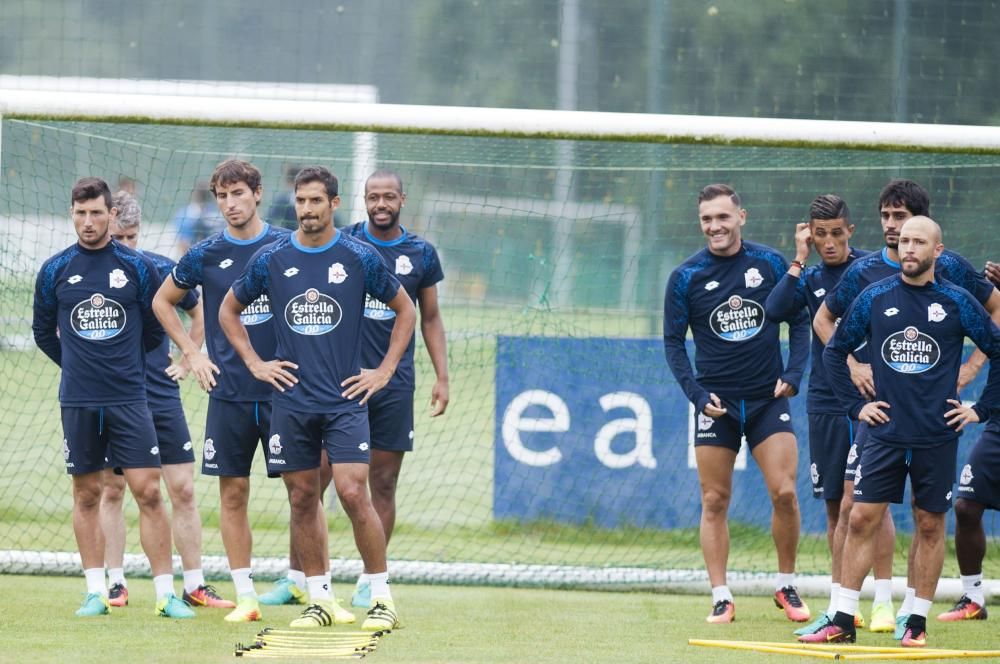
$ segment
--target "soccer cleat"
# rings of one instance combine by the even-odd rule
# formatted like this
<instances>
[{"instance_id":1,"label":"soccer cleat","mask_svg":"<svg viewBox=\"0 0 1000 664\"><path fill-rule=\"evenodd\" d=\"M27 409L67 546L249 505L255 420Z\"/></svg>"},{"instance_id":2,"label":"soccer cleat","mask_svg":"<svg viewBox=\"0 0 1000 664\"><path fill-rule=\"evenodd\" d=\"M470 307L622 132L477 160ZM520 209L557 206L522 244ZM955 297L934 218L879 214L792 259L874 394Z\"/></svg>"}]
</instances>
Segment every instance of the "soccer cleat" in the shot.
<instances>
[{"instance_id":1,"label":"soccer cleat","mask_svg":"<svg viewBox=\"0 0 1000 664\"><path fill-rule=\"evenodd\" d=\"M865 628L865 620L860 608L859 608L857 612L854 616L854 624L856 629Z\"/></svg>"},{"instance_id":2,"label":"soccer cleat","mask_svg":"<svg viewBox=\"0 0 1000 664\"><path fill-rule=\"evenodd\" d=\"M74 614L78 617L93 617L102 615L106 615L110 613L110 607L108 599L99 593L87 593L80 607Z\"/></svg>"},{"instance_id":3,"label":"soccer cleat","mask_svg":"<svg viewBox=\"0 0 1000 664\"><path fill-rule=\"evenodd\" d=\"M913 628L907 625L904 632L900 645L903 647L925 647L927 642L925 629Z\"/></svg>"},{"instance_id":4,"label":"soccer cleat","mask_svg":"<svg viewBox=\"0 0 1000 664\"><path fill-rule=\"evenodd\" d=\"M799 636L803 636L808 634L812 634L833 623L827 613L823 613L816 620L809 624L794 631L794 635Z\"/></svg>"},{"instance_id":5,"label":"soccer cleat","mask_svg":"<svg viewBox=\"0 0 1000 664\"><path fill-rule=\"evenodd\" d=\"M128 602L128 591L127 587L120 583L115 583L110 587L108 595L109 606L122 607L127 606Z\"/></svg>"},{"instance_id":6,"label":"soccer cleat","mask_svg":"<svg viewBox=\"0 0 1000 664\"><path fill-rule=\"evenodd\" d=\"M257 596L253 593L247 593L237 597L236 608L225 616L224 620L228 622L252 622L261 620L262 616Z\"/></svg>"},{"instance_id":7,"label":"soccer cleat","mask_svg":"<svg viewBox=\"0 0 1000 664\"><path fill-rule=\"evenodd\" d=\"M804 643L852 643L856 642L856 631L853 629L847 630L831 622L828 625L814 633L800 636L797 641Z\"/></svg>"},{"instance_id":8,"label":"soccer cleat","mask_svg":"<svg viewBox=\"0 0 1000 664\"><path fill-rule=\"evenodd\" d=\"M774 602L777 608L782 609L788 619L794 622L807 622L811 616L809 608L800 598L795 587L791 586L787 586L776 591L774 597Z\"/></svg>"},{"instance_id":9,"label":"soccer cleat","mask_svg":"<svg viewBox=\"0 0 1000 664\"><path fill-rule=\"evenodd\" d=\"M937 620L945 622L951 622L967 620L987 620L988 614L985 605L980 605L970 599L967 595L963 595L953 608L938 615Z\"/></svg>"},{"instance_id":10,"label":"soccer cleat","mask_svg":"<svg viewBox=\"0 0 1000 664\"><path fill-rule=\"evenodd\" d=\"M731 623L735 621L735 607L733 601L729 600L720 600L713 605L713 609L709 616L705 620L709 623L718 624Z\"/></svg>"},{"instance_id":11,"label":"soccer cleat","mask_svg":"<svg viewBox=\"0 0 1000 664\"><path fill-rule=\"evenodd\" d=\"M906 628L906 624L909 618L909 614L896 615L895 623L894 640L900 640L903 638Z\"/></svg>"},{"instance_id":12,"label":"soccer cleat","mask_svg":"<svg viewBox=\"0 0 1000 664\"><path fill-rule=\"evenodd\" d=\"M895 623L893 607L891 602L880 602L872 604L872 611L868 631L875 633L885 633L894 632L895 628Z\"/></svg>"},{"instance_id":13,"label":"soccer cleat","mask_svg":"<svg viewBox=\"0 0 1000 664\"><path fill-rule=\"evenodd\" d=\"M258 598L260 604L272 606L291 604L306 604L306 593L302 590L290 579L286 577L276 581L273 589L268 592L261 595Z\"/></svg>"},{"instance_id":14,"label":"soccer cleat","mask_svg":"<svg viewBox=\"0 0 1000 664\"><path fill-rule=\"evenodd\" d=\"M160 617L183 619L196 617L194 611L189 607L187 603L170 593L159 600L155 608L155 614Z\"/></svg>"},{"instance_id":15,"label":"soccer cleat","mask_svg":"<svg viewBox=\"0 0 1000 664\"><path fill-rule=\"evenodd\" d=\"M360 608L369 608L371 605L371 588L370 583L364 583L357 586L352 596L351 605Z\"/></svg>"},{"instance_id":16,"label":"soccer cleat","mask_svg":"<svg viewBox=\"0 0 1000 664\"><path fill-rule=\"evenodd\" d=\"M363 623L361 629L367 631L388 631L398 628L400 624L395 610L394 603L391 599L385 598L374 598L372 608L367 612L367 617Z\"/></svg>"},{"instance_id":17,"label":"soccer cleat","mask_svg":"<svg viewBox=\"0 0 1000 664\"><path fill-rule=\"evenodd\" d=\"M200 606L212 608L235 608L236 604L232 601L223 599L212 585L200 585L197 589L190 593L185 590L182 597L184 601L193 606Z\"/></svg>"}]
</instances>

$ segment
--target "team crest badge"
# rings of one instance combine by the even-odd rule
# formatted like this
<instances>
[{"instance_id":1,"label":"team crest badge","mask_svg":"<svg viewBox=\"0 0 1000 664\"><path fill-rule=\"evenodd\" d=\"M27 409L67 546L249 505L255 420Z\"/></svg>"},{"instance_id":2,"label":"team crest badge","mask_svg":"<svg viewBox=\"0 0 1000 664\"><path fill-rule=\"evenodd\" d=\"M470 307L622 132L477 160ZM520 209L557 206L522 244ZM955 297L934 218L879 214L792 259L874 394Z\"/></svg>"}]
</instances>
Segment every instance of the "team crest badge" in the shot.
<instances>
[{"instance_id":1,"label":"team crest badge","mask_svg":"<svg viewBox=\"0 0 1000 664\"><path fill-rule=\"evenodd\" d=\"M747 288L754 288L759 286L765 281L757 268L749 268L745 273L745 284Z\"/></svg>"},{"instance_id":2,"label":"team crest badge","mask_svg":"<svg viewBox=\"0 0 1000 664\"><path fill-rule=\"evenodd\" d=\"M122 288L128 283L128 279L122 269L115 269L109 273L109 286L112 288Z\"/></svg>"},{"instance_id":3,"label":"team crest badge","mask_svg":"<svg viewBox=\"0 0 1000 664\"><path fill-rule=\"evenodd\" d=\"M404 255L396 257L395 266L395 274L407 275L411 273L413 269L413 266L408 256Z\"/></svg>"}]
</instances>

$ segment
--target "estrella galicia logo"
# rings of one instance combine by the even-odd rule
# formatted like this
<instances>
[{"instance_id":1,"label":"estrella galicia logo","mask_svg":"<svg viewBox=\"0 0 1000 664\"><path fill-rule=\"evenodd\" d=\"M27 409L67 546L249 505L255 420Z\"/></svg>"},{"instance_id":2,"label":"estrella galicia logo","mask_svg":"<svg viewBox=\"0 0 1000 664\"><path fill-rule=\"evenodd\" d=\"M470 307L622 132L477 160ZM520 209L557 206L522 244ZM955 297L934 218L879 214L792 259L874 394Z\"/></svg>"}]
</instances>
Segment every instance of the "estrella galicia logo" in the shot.
<instances>
[{"instance_id":1,"label":"estrella galicia logo","mask_svg":"<svg viewBox=\"0 0 1000 664\"><path fill-rule=\"evenodd\" d=\"M371 320L390 320L395 318L395 312L386 305L366 292L366 296L364 308L364 317Z\"/></svg>"},{"instance_id":2,"label":"estrella galicia logo","mask_svg":"<svg viewBox=\"0 0 1000 664\"><path fill-rule=\"evenodd\" d=\"M240 315L241 322L246 326L258 325L267 321L273 317L270 306L268 295L264 293L251 303Z\"/></svg>"},{"instance_id":3,"label":"estrella galicia logo","mask_svg":"<svg viewBox=\"0 0 1000 664\"><path fill-rule=\"evenodd\" d=\"M764 324L764 309L758 302L733 295L713 310L710 316L709 324L714 333L724 340L736 342L747 340L759 333Z\"/></svg>"},{"instance_id":4,"label":"estrella galicia logo","mask_svg":"<svg viewBox=\"0 0 1000 664\"><path fill-rule=\"evenodd\" d=\"M123 306L118 302L105 297L99 293L95 293L90 298L79 303L72 310L70 320L72 328L77 335L85 339L98 341L110 339L118 335L124 330L126 322L126 312Z\"/></svg>"},{"instance_id":5,"label":"estrella galicia logo","mask_svg":"<svg viewBox=\"0 0 1000 664\"><path fill-rule=\"evenodd\" d=\"M941 352L937 343L932 337L920 332L915 326L909 326L904 329L888 336L883 343L881 351L883 360L886 364L897 372L909 374L923 373L936 365L940 358Z\"/></svg>"},{"instance_id":6,"label":"estrella galicia logo","mask_svg":"<svg viewBox=\"0 0 1000 664\"><path fill-rule=\"evenodd\" d=\"M337 327L342 317L342 310L338 302L329 296L320 292L314 288L310 288L300 295L296 296L289 301L285 309L285 317L286 323L294 332L304 335L313 336L325 334Z\"/></svg>"}]
</instances>

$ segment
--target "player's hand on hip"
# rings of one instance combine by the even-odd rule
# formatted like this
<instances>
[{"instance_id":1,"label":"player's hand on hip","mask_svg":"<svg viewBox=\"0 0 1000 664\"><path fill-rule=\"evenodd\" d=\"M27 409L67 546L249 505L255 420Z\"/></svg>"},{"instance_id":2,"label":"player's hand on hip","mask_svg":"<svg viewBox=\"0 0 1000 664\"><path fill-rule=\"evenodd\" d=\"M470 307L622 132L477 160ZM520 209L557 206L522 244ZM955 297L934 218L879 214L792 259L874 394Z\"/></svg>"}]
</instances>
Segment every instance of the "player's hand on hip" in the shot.
<instances>
[{"instance_id":1,"label":"player's hand on hip","mask_svg":"<svg viewBox=\"0 0 1000 664\"><path fill-rule=\"evenodd\" d=\"M393 376L391 371L376 369L362 369L359 374L347 378L341 383L341 387L347 388L342 395L345 399L352 399L363 395L358 405L365 405L370 397L385 386Z\"/></svg>"},{"instance_id":2,"label":"player's hand on hip","mask_svg":"<svg viewBox=\"0 0 1000 664\"><path fill-rule=\"evenodd\" d=\"M728 412L722 404L721 400L715 393L710 393L710 401L705 405L703 413L708 416L714 418L720 417Z\"/></svg>"},{"instance_id":3,"label":"player's hand on hip","mask_svg":"<svg viewBox=\"0 0 1000 664\"><path fill-rule=\"evenodd\" d=\"M188 364L182 360L181 362L173 361L171 363L164 371L168 377L175 382L180 382L187 376L190 370Z\"/></svg>"},{"instance_id":4,"label":"player's hand on hip","mask_svg":"<svg viewBox=\"0 0 1000 664\"><path fill-rule=\"evenodd\" d=\"M958 400L948 399L947 403L954 407L945 413L948 425L957 431L961 431L967 424L972 424L980 422L979 417L973 408L966 406Z\"/></svg>"},{"instance_id":5,"label":"player's hand on hip","mask_svg":"<svg viewBox=\"0 0 1000 664\"><path fill-rule=\"evenodd\" d=\"M887 423L891 420L885 410L891 408L889 403L882 401L875 401L866 403L859 413L858 420L872 426L877 426Z\"/></svg>"},{"instance_id":6,"label":"player's hand on hip","mask_svg":"<svg viewBox=\"0 0 1000 664\"><path fill-rule=\"evenodd\" d=\"M875 397L875 389L871 365L859 362L849 363L850 374L852 382L865 399L871 399Z\"/></svg>"},{"instance_id":7,"label":"player's hand on hip","mask_svg":"<svg viewBox=\"0 0 1000 664\"><path fill-rule=\"evenodd\" d=\"M212 388L216 386L215 376L221 373L219 368L209 359L207 355L199 351L199 352L189 355L185 354L184 359L200 385L205 391L210 392Z\"/></svg>"},{"instance_id":8,"label":"player's hand on hip","mask_svg":"<svg viewBox=\"0 0 1000 664\"><path fill-rule=\"evenodd\" d=\"M790 383L788 383L779 378L776 383L774 391L774 398L787 397L793 397L796 393L796 388Z\"/></svg>"},{"instance_id":9,"label":"player's hand on hip","mask_svg":"<svg viewBox=\"0 0 1000 664\"><path fill-rule=\"evenodd\" d=\"M298 381L297 377L288 370L298 370L298 365L292 362L283 360L272 360L270 361L259 361L248 367L252 374L256 379L270 384L283 393L286 388L292 388Z\"/></svg>"},{"instance_id":10,"label":"player's hand on hip","mask_svg":"<svg viewBox=\"0 0 1000 664\"><path fill-rule=\"evenodd\" d=\"M447 380L437 380L432 389L430 403L432 410L430 416L435 417L444 414L449 402L449 385Z\"/></svg>"}]
</instances>

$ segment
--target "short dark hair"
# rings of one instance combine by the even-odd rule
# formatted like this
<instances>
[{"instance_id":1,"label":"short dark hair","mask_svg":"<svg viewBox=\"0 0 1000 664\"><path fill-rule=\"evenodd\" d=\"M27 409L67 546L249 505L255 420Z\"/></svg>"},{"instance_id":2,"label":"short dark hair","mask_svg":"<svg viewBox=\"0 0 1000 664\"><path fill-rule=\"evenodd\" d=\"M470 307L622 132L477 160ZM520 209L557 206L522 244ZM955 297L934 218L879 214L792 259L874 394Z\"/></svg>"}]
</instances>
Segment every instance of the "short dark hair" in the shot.
<instances>
[{"instance_id":1,"label":"short dark hair","mask_svg":"<svg viewBox=\"0 0 1000 664\"><path fill-rule=\"evenodd\" d=\"M71 191L71 208L74 203L87 201L98 198L103 198L108 209L111 210L113 206L112 194L109 186L103 179L96 177L85 177L78 180L74 185Z\"/></svg>"},{"instance_id":2,"label":"short dark hair","mask_svg":"<svg viewBox=\"0 0 1000 664\"><path fill-rule=\"evenodd\" d=\"M294 188L296 192L301 185L313 182L319 182L323 184L326 190L328 198L331 199L338 195L339 183L337 177L327 169L321 166L308 166L299 171L294 180Z\"/></svg>"},{"instance_id":3,"label":"short dark hair","mask_svg":"<svg viewBox=\"0 0 1000 664\"><path fill-rule=\"evenodd\" d=\"M879 197L879 211L887 205L904 207L914 216L929 216L930 197L926 190L916 182L906 179L892 179L882 190Z\"/></svg>"},{"instance_id":4,"label":"short dark hair","mask_svg":"<svg viewBox=\"0 0 1000 664\"><path fill-rule=\"evenodd\" d=\"M724 184L710 184L702 189L698 197L698 204L723 196L728 196L737 207L741 207L741 201L740 197L734 189L728 185Z\"/></svg>"},{"instance_id":5,"label":"short dark hair","mask_svg":"<svg viewBox=\"0 0 1000 664\"><path fill-rule=\"evenodd\" d=\"M815 197L810 206L809 212L811 220L832 220L841 218L850 224L850 211L848 205L840 196L833 194L826 194Z\"/></svg>"},{"instance_id":6,"label":"short dark hair","mask_svg":"<svg viewBox=\"0 0 1000 664\"><path fill-rule=\"evenodd\" d=\"M383 169L379 169L369 175L365 182L365 189L367 192L368 184L372 179L392 179L396 182L399 192L403 194L403 182L400 175L394 171Z\"/></svg>"},{"instance_id":7,"label":"short dark hair","mask_svg":"<svg viewBox=\"0 0 1000 664\"><path fill-rule=\"evenodd\" d=\"M262 179L260 171L252 164L244 160L228 159L217 165L210 179L209 188L213 195L217 194L216 190L217 186L229 186L243 181L255 193L261 186Z\"/></svg>"}]
</instances>

